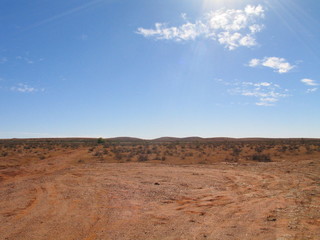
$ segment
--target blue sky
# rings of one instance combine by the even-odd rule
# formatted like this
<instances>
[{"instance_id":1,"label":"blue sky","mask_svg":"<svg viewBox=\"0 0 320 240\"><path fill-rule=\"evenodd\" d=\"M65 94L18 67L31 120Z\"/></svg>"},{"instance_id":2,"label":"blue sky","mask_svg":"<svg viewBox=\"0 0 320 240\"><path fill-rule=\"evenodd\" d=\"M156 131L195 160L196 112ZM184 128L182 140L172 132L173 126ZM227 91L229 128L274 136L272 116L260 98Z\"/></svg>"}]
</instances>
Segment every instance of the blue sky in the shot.
<instances>
[{"instance_id":1,"label":"blue sky","mask_svg":"<svg viewBox=\"0 0 320 240\"><path fill-rule=\"evenodd\" d=\"M73 0L63 1L27 0L3 0L0 4L0 138L27 137L105 137L126 136L153 138L164 136L239 137L320 137L320 29L320 3L316 0L270 0L266 1L206 0L134 0Z\"/></svg>"}]
</instances>

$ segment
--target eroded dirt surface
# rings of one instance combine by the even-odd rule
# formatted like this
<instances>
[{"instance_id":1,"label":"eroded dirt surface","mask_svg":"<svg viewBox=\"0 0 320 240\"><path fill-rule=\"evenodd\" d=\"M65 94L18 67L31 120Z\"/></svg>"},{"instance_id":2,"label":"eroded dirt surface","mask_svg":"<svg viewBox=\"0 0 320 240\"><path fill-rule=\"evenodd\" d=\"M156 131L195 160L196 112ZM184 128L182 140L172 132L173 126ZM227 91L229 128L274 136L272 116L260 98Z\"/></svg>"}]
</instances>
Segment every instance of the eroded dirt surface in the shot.
<instances>
[{"instance_id":1,"label":"eroded dirt surface","mask_svg":"<svg viewBox=\"0 0 320 240\"><path fill-rule=\"evenodd\" d=\"M309 160L294 162L262 163L218 163L210 165L172 165L148 163L78 163L73 160L79 157L76 152L68 155L42 161L25 166L0 169L0 239L7 240L42 240L58 239L69 240L128 239L282 239L319 239L320 233L320 161Z\"/></svg>"}]
</instances>

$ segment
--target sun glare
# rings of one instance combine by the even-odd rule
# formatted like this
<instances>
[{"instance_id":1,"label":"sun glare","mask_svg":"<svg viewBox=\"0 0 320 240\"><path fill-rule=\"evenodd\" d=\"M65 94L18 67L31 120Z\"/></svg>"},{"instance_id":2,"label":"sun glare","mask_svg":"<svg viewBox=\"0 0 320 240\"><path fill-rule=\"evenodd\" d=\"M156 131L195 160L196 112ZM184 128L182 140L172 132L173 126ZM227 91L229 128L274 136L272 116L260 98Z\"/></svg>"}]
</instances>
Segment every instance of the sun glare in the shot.
<instances>
[{"instance_id":1,"label":"sun glare","mask_svg":"<svg viewBox=\"0 0 320 240\"><path fill-rule=\"evenodd\" d=\"M218 8L229 6L227 7L232 7L238 2L234 0L203 0L202 6L203 4L203 10L215 8L220 7Z\"/></svg>"}]
</instances>

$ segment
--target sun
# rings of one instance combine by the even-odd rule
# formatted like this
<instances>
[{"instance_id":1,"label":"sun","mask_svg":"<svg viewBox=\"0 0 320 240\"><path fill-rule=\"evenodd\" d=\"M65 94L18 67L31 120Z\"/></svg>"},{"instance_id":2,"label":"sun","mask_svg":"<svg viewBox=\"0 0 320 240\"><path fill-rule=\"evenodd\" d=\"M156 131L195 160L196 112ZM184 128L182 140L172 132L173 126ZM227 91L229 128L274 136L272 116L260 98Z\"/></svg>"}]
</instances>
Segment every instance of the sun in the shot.
<instances>
[{"instance_id":1,"label":"sun","mask_svg":"<svg viewBox=\"0 0 320 240\"><path fill-rule=\"evenodd\" d=\"M231 7L235 6L237 2L238 3L242 1L230 0L203 0L202 3L203 10L216 8Z\"/></svg>"}]
</instances>

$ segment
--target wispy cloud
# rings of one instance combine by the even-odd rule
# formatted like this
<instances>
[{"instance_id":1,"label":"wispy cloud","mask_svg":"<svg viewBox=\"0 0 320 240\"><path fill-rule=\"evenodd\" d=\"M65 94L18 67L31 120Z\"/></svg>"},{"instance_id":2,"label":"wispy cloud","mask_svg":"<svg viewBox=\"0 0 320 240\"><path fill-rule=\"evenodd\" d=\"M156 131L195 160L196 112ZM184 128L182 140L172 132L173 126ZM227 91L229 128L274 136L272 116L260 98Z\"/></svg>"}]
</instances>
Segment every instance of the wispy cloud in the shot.
<instances>
[{"instance_id":1,"label":"wispy cloud","mask_svg":"<svg viewBox=\"0 0 320 240\"><path fill-rule=\"evenodd\" d=\"M305 78L306 79L301 79L301 82L305 84L306 85L311 86L315 86L319 85L316 80L309 79Z\"/></svg>"},{"instance_id":2,"label":"wispy cloud","mask_svg":"<svg viewBox=\"0 0 320 240\"><path fill-rule=\"evenodd\" d=\"M23 93L30 93L35 92L44 91L44 89L38 89L34 87L29 86L25 84L19 83L20 84L16 84L18 85L10 88L12 89L10 90Z\"/></svg>"},{"instance_id":3,"label":"wispy cloud","mask_svg":"<svg viewBox=\"0 0 320 240\"><path fill-rule=\"evenodd\" d=\"M33 64L35 63L44 61L44 58L34 59L33 59L29 57L21 56L17 56L16 59L24 62L28 64Z\"/></svg>"},{"instance_id":4,"label":"wispy cloud","mask_svg":"<svg viewBox=\"0 0 320 240\"><path fill-rule=\"evenodd\" d=\"M147 29L141 27L137 29L137 33L142 35L145 37L152 37L159 40L173 40L178 42L181 41L195 40L197 38L201 37L214 40L223 45L230 50L233 50L241 46L250 47L257 44L255 34L259 32L263 29L263 25L258 23L264 16L264 8L260 5L254 6L248 5L243 9L222 9L207 13L199 19L194 22L188 22L186 14L182 14L181 16L185 23L179 26L170 27L163 23L155 23L155 28L151 29Z\"/></svg>"},{"instance_id":5,"label":"wispy cloud","mask_svg":"<svg viewBox=\"0 0 320 240\"><path fill-rule=\"evenodd\" d=\"M248 66L252 67L256 67L261 66L268 67L274 69L275 72L282 73L286 73L288 72L295 67L295 66L289 63L285 58L273 57L266 57L262 59L251 59L249 63L248 62Z\"/></svg>"},{"instance_id":6,"label":"wispy cloud","mask_svg":"<svg viewBox=\"0 0 320 240\"><path fill-rule=\"evenodd\" d=\"M306 93L312 93L317 91L318 89L318 87L314 87L320 85L316 80L309 79L307 78L303 78L305 79L301 79L301 82L308 86L313 86L313 88L311 88L307 89Z\"/></svg>"},{"instance_id":7,"label":"wispy cloud","mask_svg":"<svg viewBox=\"0 0 320 240\"><path fill-rule=\"evenodd\" d=\"M0 64L6 63L8 60L6 57L0 57Z\"/></svg>"},{"instance_id":8,"label":"wispy cloud","mask_svg":"<svg viewBox=\"0 0 320 240\"><path fill-rule=\"evenodd\" d=\"M88 40L89 36L86 34L82 34L80 37L81 40L84 41Z\"/></svg>"},{"instance_id":9,"label":"wispy cloud","mask_svg":"<svg viewBox=\"0 0 320 240\"><path fill-rule=\"evenodd\" d=\"M318 90L318 88L309 88L309 90L308 88L306 92L308 93L312 93Z\"/></svg>"},{"instance_id":10,"label":"wispy cloud","mask_svg":"<svg viewBox=\"0 0 320 240\"><path fill-rule=\"evenodd\" d=\"M282 98L288 97L289 96L288 91L287 89L283 89L277 84L275 84L271 82L261 82L257 83L251 82L236 82L238 83L233 83L234 88L228 90L232 94L234 94L249 97L251 97L256 99L255 104L258 106L273 106Z\"/></svg>"},{"instance_id":11,"label":"wispy cloud","mask_svg":"<svg viewBox=\"0 0 320 240\"><path fill-rule=\"evenodd\" d=\"M29 58L20 56L17 56L16 59L24 61L29 64L33 64L35 62Z\"/></svg>"}]
</instances>

